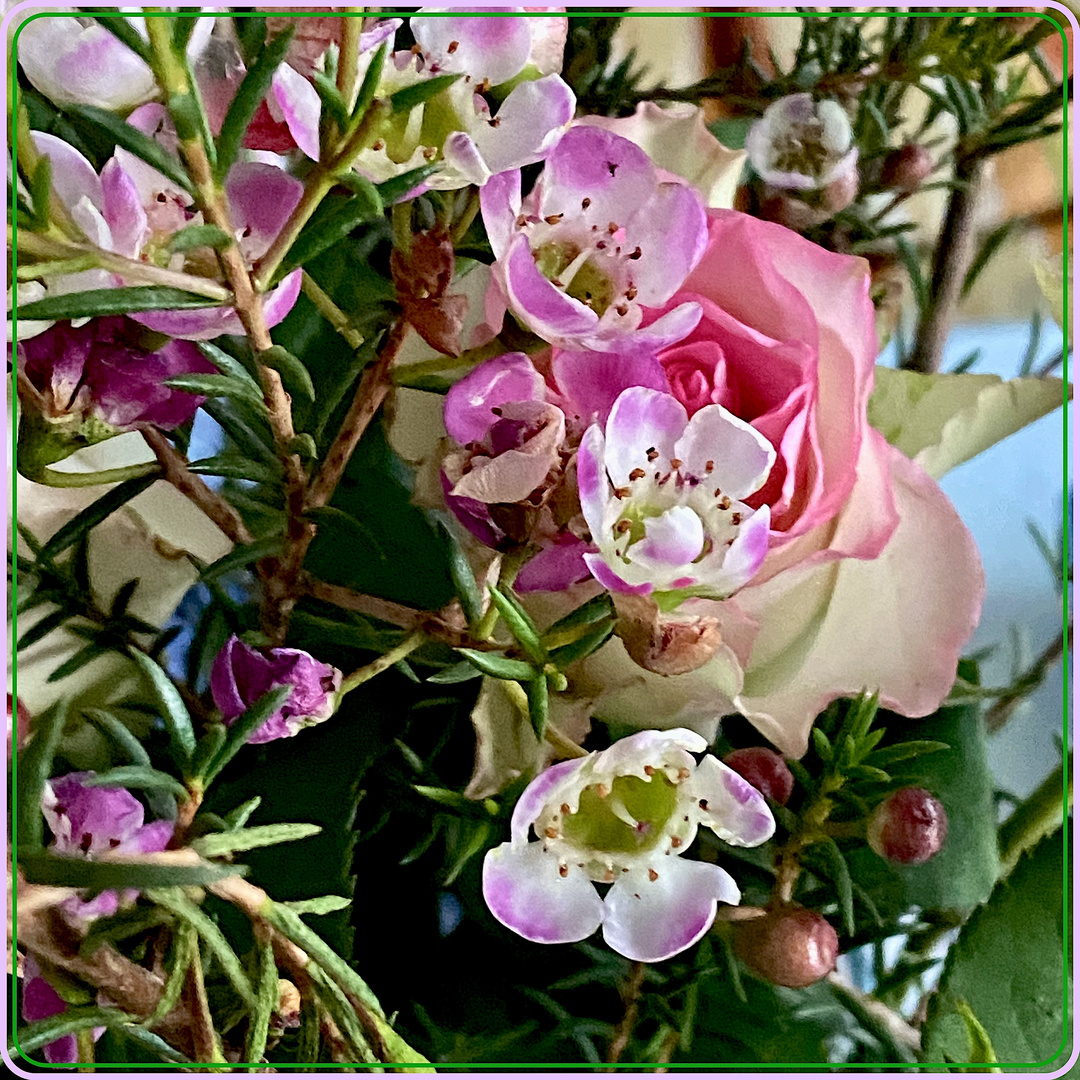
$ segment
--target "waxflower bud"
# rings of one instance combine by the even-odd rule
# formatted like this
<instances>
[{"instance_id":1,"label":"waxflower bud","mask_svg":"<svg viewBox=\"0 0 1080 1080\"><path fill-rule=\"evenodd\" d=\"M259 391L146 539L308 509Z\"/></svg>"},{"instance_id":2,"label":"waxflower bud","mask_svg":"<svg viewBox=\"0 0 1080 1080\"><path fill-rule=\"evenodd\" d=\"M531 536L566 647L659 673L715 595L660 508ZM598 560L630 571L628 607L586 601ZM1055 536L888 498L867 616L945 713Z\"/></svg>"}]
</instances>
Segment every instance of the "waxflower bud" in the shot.
<instances>
[{"instance_id":1,"label":"waxflower bud","mask_svg":"<svg viewBox=\"0 0 1080 1080\"><path fill-rule=\"evenodd\" d=\"M918 865L927 861L939 852L945 844L948 828L948 820L943 804L925 789L910 787L894 792L875 809L868 826L868 843L876 853L890 862L901 865Z\"/></svg>"},{"instance_id":2,"label":"waxflower bud","mask_svg":"<svg viewBox=\"0 0 1080 1080\"><path fill-rule=\"evenodd\" d=\"M885 157L882 167L880 180L883 187L894 188L906 193L914 193L933 170L932 156L927 148L918 144L910 143L892 151Z\"/></svg>"},{"instance_id":3,"label":"waxflower bud","mask_svg":"<svg viewBox=\"0 0 1080 1080\"><path fill-rule=\"evenodd\" d=\"M797 905L789 905L769 912L760 918L738 923L736 929L735 950L740 959L759 977L774 984L794 988L803 988L816 983L835 967L839 946L836 931L822 915Z\"/></svg>"},{"instance_id":4,"label":"waxflower bud","mask_svg":"<svg viewBox=\"0 0 1080 1080\"><path fill-rule=\"evenodd\" d=\"M286 648L274 648L263 652L247 645L234 635L226 643L214 661L210 682L212 697L226 724L231 724L264 695L276 687L291 685L292 693L283 705L249 737L249 743L262 743L296 735L299 731L329 718L335 710L335 694L341 683L341 672L301 650Z\"/></svg>"},{"instance_id":5,"label":"waxflower bud","mask_svg":"<svg viewBox=\"0 0 1080 1080\"><path fill-rule=\"evenodd\" d=\"M724 757L723 762L740 775L765 795L780 805L786 805L792 794L794 783L794 777L781 755L764 747L750 747L736 750Z\"/></svg>"}]
</instances>

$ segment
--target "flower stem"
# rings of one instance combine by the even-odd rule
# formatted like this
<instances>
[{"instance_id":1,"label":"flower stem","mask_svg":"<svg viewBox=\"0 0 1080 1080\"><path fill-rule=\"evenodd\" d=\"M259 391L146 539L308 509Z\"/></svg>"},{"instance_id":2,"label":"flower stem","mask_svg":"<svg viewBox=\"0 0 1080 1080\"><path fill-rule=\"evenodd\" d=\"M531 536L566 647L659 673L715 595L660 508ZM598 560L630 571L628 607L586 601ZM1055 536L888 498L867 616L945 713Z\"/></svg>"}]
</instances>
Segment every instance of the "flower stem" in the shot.
<instances>
[{"instance_id":1,"label":"flower stem","mask_svg":"<svg viewBox=\"0 0 1080 1080\"><path fill-rule=\"evenodd\" d=\"M61 488L77 488L117 483L132 479L152 475L160 471L160 466L156 463L145 463L92 472L68 472L45 468L29 479L46 486Z\"/></svg>"},{"instance_id":2,"label":"flower stem","mask_svg":"<svg viewBox=\"0 0 1080 1080\"><path fill-rule=\"evenodd\" d=\"M631 966L630 974L622 991L624 1014L615 1030L609 1049L607 1060L610 1064L618 1063L628 1044L639 1015L641 990L644 982L645 966L641 961L634 961Z\"/></svg>"},{"instance_id":3,"label":"flower stem","mask_svg":"<svg viewBox=\"0 0 1080 1080\"><path fill-rule=\"evenodd\" d=\"M343 680L337 696L339 702L345 695L372 678L398 663L422 645L427 639L427 634L421 630L416 630L397 646L370 663L359 668Z\"/></svg>"},{"instance_id":4,"label":"flower stem","mask_svg":"<svg viewBox=\"0 0 1080 1080\"><path fill-rule=\"evenodd\" d=\"M331 298L314 280L307 271L302 270L302 290L319 312L347 342L354 351L360 350L365 340L352 326L348 316L337 306Z\"/></svg>"},{"instance_id":5,"label":"flower stem","mask_svg":"<svg viewBox=\"0 0 1080 1080\"><path fill-rule=\"evenodd\" d=\"M362 8L347 8L342 12L341 25L341 44L338 63L337 86L348 110L352 111L358 87L359 42L363 24Z\"/></svg>"},{"instance_id":6,"label":"flower stem","mask_svg":"<svg viewBox=\"0 0 1080 1080\"><path fill-rule=\"evenodd\" d=\"M1066 783L1063 765L1059 765L1055 771L1021 804L999 829L999 836L1002 864L1002 878L1010 872L1022 854L1044 838L1062 827L1065 808L1072 806L1072 778L1070 774Z\"/></svg>"}]
</instances>

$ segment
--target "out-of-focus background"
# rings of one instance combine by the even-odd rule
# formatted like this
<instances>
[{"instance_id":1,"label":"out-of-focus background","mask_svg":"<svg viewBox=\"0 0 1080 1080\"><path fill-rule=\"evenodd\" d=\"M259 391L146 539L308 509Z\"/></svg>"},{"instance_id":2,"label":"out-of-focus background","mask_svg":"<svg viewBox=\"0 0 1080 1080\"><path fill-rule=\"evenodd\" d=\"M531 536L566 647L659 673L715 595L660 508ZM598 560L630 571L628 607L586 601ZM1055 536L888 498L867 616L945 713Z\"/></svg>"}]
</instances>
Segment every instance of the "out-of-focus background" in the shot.
<instances>
[{"instance_id":1,"label":"out-of-focus background","mask_svg":"<svg viewBox=\"0 0 1080 1080\"><path fill-rule=\"evenodd\" d=\"M986 567L988 586L983 619L968 652L985 652L983 680L986 685L1005 685L1038 660L1062 632L1062 600L1031 528L1059 547L1063 506L1071 500L1065 477L1065 417L1058 411L948 474L942 485L975 535ZM947 346L943 371L978 349L975 371L1015 377L1030 346L1036 350L1035 370L1063 349L1063 340L1038 281L1047 258L1061 252L1065 241L1063 201L1069 182L1062 135L1012 148L994 158L992 173L981 189L976 224L984 236L1013 221L1005 239L961 305ZM767 69L773 55L784 65L798 42L800 20L791 13L749 10L745 14L678 17L636 13L624 18L616 39L622 57L632 52L651 82L684 87L741 57L744 47ZM1064 703L1061 663L1056 663L1041 689L1030 697L990 741L991 763L1002 789L1020 797L1030 793L1059 762ZM930 237L940 224L947 196L939 190L909 199L904 210ZM1048 60L1060 69L1066 61L1059 37L1049 39Z\"/></svg>"}]
</instances>

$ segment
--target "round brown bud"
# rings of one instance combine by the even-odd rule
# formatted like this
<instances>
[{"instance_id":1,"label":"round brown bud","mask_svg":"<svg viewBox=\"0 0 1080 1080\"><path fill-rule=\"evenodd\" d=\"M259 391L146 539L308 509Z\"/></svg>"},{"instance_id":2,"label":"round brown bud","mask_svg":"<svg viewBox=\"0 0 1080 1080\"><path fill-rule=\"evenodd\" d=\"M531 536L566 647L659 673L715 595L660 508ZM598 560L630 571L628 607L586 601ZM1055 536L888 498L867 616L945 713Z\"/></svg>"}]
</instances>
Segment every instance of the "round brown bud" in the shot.
<instances>
[{"instance_id":1,"label":"round brown bud","mask_svg":"<svg viewBox=\"0 0 1080 1080\"><path fill-rule=\"evenodd\" d=\"M894 188L907 193L914 193L933 170L933 161L930 152L922 145L911 143L890 152L884 159L880 179L883 187Z\"/></svg>"},{"instance_id":2,"label":"round brown bud","mask_svg":"<svg viewBox=\"0 0 1080 1080\"><path fill-rule=\"evenodd\" d=\"M772 911L761 917L736 924L734 946L738 956L754 974L771 983L792 988L803 988L816 983L835 967L839 946L836 931L822 915L797 905L789 905Z\"/></svg>"},{"instance_id":3,"label":"round brown bud","mask_svg":"<svg viewBox=\"0 0 1080 1080\"><path fill-rule=\"evenodd\" d=\"M786 805L793 791L794 777L781 755L764 747L750 747L733 751L724 757L723 762L765 795L780 805Z\"/></svg>"},{"instance_id":4,"label":"round brown bud","mask_svg":"<svg viewBox=\"0 0 1080 1080\"><path fill-rule=\"evenodd\" d=\"M890 862L902 865L920 865L936 855L945 844L948 828L947 816L943 804L925 789L910 787L895 792L886 798L875 810L868 825L867 835L870 846L876 853Z\"/></svg>"}]
</instances>

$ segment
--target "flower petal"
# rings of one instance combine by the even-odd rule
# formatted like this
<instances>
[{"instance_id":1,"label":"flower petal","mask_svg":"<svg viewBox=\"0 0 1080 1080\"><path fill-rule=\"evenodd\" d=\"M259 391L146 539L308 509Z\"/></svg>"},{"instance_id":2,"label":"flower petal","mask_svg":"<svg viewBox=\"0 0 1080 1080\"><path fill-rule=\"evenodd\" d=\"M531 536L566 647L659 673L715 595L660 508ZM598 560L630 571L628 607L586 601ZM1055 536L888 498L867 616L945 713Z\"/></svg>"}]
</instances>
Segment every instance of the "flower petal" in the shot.
<instances>
[{"instance_id":1,"label":"flower petal","mask_svg":"<svg viewBox=\"0 0 1080 1080\"><path fill-rule=\"evenodd\" d=\"M718 901L737 905L741 893L730 875L714 864L661 857L652 872L643 866L618 877L604 901L603 937L611 948L632 960L648 963L663 961L683 951L703 937L715 918Z\"/></svg>"},{"instance_id":2,"label":"flower petal","mask_svg":"<svg viewBox=\"0 0 1080 1080\"><path fill-rule=\"evenodd\" d=\"M736 846L751 847L762 844L772 836L775 830L775 820L762 793L740 775L711 755L705 755L689 780L694 799L697 803L699 821L710 828L725 842Z\"/></svg>"},{"instance_id":3,"label":"flower petal","mask_svg":"<svg viewBox=\"0 0 1080 1080\"><path fill-rule=\"evenodd\" d=\"M137 258L147 238L149 230L147 216L134 183L122 167L119 160L115 157L107 162L101 174L101 182L104 198L104 217L111 233L112 250L129 258Z\"/></svg>"},{"instance_id":4,"label":"flower petal","mask_svg":"<svg viewBox=\"0 0 1080 1080\"><path fill-rule=\"evenodd\" d=\"M557 855L544 851L542 843L536 842L521 847L505 843L487 853L483 866L483 894L488 907L498 921L528 940L548 944L575 942L587 938L600 926L604 913L604 905L587 874L574 863L567 865L565 877Z\"/></svg>"},{"instance_id":5,"label":"flower petal","mask_svg":"<svg viewBox=\"0 0 1080 1080\"><path fill-rule=\"evenodd\" d=\"M645 519L645 537L630 549L629 554L632 559L657 572L682 571L701 554L705 541L704 529L700 516L688 506L676 506L657 516ZM653 581L659 587L659 581Z\"/></svg>"},{"instance_id":6,"label":"flower petal","mask_svg":"<svg viewBox=\"0 0 1080 1080\"><path fill-rule=\"evenodd\" d=\"M245 162L234 165L230 170L225 185L232 223L240 235L239 246L246 260L251 264L265 254L299 202L304 190L303 183L277 167L259 162Z\"/></svg>"},{"instance_id":7,"label":"flower petal","mask_svg":"<svg viewBox=\"0 0 1080 1080\"><path fill-rule=\"evenodd\" d=\"M410 18L410 28L417 43L423 51L426 63L433 72L458 72L468 74L473 81L481 84L485 79L496 86L521 72L528 61L531 45L531 35L528 18L447 16L444 9L438 9L441 17L424 17L424 13L437 9L423 8L420 15Z\"/></svg>"},{"instance_id":8,"label":"flower petal","mask_svg":"<svg viewBox=\"0 0 1080 1080\"><path fill-rule=\"evenodd\" d=\"M628 246L641 246L644 255L633 272L632 280L638 291L639 303L657 307L672 297L703 256L708 237L707 219L700 195L691 186L681 183L659 184L654 196L635 213L626 224Z\"/></svg>"},{"instance_id":9,"label":"flower petal","mask_svg":"<svg viewBox=\"0 0 1080 1080\"><path fill-rule=\"evenodd\" d=\"M657 359L649 353L633 353L626 355L607 353L582 353L555 349L551 364L551 374L564 400L563 411L569 419L574 418L583 426L595 423L605 425L615 400L624 388L631 386L642 386L667 393L670 389L668 379Z\"/></svg>"},{"instance_id":10,"label":"flower petal","mask_svg":"<svg viewBox=\"0 0 1080 1080\"><path fill-rule=\"evenodd\" d=\"M526 81L514 88L499 108L497 114L498 125L481 123L472 134L488 169L495 174L539 161L559 139L564 129L573 118L576 100L573 90L557 75L549 75L541 79Z\"/></svg>"},{"instance_id":11,"label":"flower petal","mask_svg":"<svg viewBox=\"0 0 1080 1080\"><path fill-rule=\"evenodd\" d=\"M671 395L642 387L632 387L622 392L616 400L606 423L605 464L614 485L621 486L629 482L630 473L639 468L651 475L656 471L667 472L671 470L670 460L676 456L676 444L687 427L687 414L683 406Z\"/></svg>"},{"instance_id":12,"label":"flower petal","mask_svg":"<svg viewBox=\"0 0 1080 1080\"><path fill-rule=\"evenodd\" d=\"M544 379L524 353L508 353L482 363L449 390L446 396L444 411L445 426L450 436L462 445L483 439L495 420L492 410L512 401L544 401Z\"/></svg>"},{"instance_id":13,"label":"flower petal","mask_svg":"<svg viewBox=\"0 0 1080 1080\"><path fill-rule=\"evenodd\" d=\"M528 785L517 801L511 820L511 834L513 843L518 846L528 840L529 828L539 815L545 804L550 801L557 787L571 780L590 758L576 758L556 763L543 771Z\"/></svg>"},{"instance_id":14,"label":"flower petal","mask_svg":"<svg viewBox=\"0 0 1080 1080\"><path fill-rule=\"evenodd\" d=\"M82 197L87 197L97 209L103 210L105 205L102 184L91 162L80 152L62 139L41 131L34 131L32 135L34 146L38 152L49 159L51 167L51 184L64 207L73 208ZM40 25L40 21L28 25L22 36L23 42L30 26Z\"/></svg>"},{"instance_id":15,"label":"flower petal","mask_svg":"<svg viewBox=\"0 0 1080 1080\"><path fill-rule=\"evenodd\" d=\"M321 100L312 83L284 62L277 69L272 79L271 92L283 115L284 121L296 144L305 155L315 161L319 160L319 126L321 111Z\"/></svg>"},{"instance_id":16,"label":"flower petal","mask_svg":"<svg viewBox=\"0 0 1080 1080\"><path fill-rule=\"evenodd\" d=\"M685 432L675 446L674 453L691 473L699 477L707 476L731 499L740 500L758 490L766 482L776 457L776 451L768 440L747 423L716 403L698 410L690 420ZM714 464L711 470L706 466L710 460Z\"/></svg>"}]
</instances>

